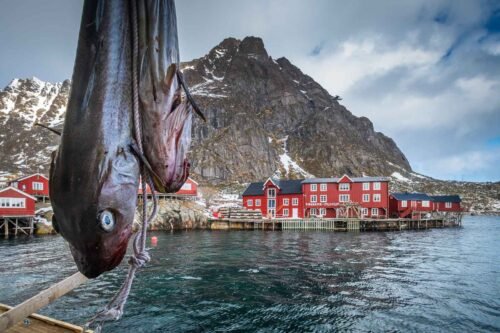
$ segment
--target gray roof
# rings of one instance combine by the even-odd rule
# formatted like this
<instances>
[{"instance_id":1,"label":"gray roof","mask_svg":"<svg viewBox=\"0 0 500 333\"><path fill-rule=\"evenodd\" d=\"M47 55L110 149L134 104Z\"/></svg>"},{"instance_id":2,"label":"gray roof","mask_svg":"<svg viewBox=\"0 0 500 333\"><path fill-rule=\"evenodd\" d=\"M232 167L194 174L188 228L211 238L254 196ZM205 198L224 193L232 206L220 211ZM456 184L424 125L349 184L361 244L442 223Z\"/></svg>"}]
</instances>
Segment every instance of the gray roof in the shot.
<instances>
[{"instance_id":1,"label":"gray roof","mask_svg":"<svg viewBox=\"0 0 500 333\"><path fill-rule=\"evenodd\" d=\"M302 194L302 179L298 180L279 180L274 178L270 179L280 188L278 194ZM253 195L264 195L263 188L265 182L256 182L250 184L243 193L242 196Z\"/></svg>"},{"instance_id":2,"label":"gray roof","mask_svg":"<svg viewBox=\"0 0 500 333\"><path fill-rule=\"evenodd\" d=\"M445 195L441 196L430 196L433 202L447 202L460 203L461 201L461 200L460 196L456 195Z\"/></svg>"},{"instance_id":3,"label":"gray roof","mask_svg":"<svg viewBox=\"0 0 500 333\"><path fill-rule=\"evenodd\" d=\"M379 182L388 181L391 179L387 177L348 177L354 182ZM312 178L306 179L302 182L306 184L309 183L338 183L342 177L338 178L336 177L334 178Z\"/></svg>"},{"instance_id":4,"label":"gray roof","mask_svg":"<svg viewBox=\"0 0 500 333\"><path fill-rule=\"evenodd\" d=\"M424 193L410 193L407 192L403 193L393 193L391 194L395 199L400 200L407 200L424 201L426 200L431 201L431 197Z\"/></svg>"}]
</instances>

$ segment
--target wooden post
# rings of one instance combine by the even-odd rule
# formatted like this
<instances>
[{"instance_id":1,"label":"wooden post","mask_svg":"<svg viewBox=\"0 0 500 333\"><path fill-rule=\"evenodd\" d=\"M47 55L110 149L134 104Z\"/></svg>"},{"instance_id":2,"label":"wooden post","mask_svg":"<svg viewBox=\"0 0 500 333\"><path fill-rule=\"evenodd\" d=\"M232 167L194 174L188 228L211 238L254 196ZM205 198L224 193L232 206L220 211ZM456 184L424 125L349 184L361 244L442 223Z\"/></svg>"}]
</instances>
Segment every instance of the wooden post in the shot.
<instances>
[{"instance_id":1,"label":"wooden post","mask_svg":"<svg viewBox=\"0 0 500 333\"><path fill-rule=\"evenodd\" d=\"M14 325L41 308L49 304L88 280L89 279L79 272L59 282L29 299L25 301L6 312L0 315L0 332L3 332Z\"/></svg>"},{"instance_id":2,"label":"wooden post","mask_svg":"<svg viewBox=\"0 0 500 333\"><path fill-rule=\"evenodd\" d=\"M15 222L15 233L14 231L15 236L17 236L18 230L18 220L16 217Z\"/></svg>"}]
</instances>

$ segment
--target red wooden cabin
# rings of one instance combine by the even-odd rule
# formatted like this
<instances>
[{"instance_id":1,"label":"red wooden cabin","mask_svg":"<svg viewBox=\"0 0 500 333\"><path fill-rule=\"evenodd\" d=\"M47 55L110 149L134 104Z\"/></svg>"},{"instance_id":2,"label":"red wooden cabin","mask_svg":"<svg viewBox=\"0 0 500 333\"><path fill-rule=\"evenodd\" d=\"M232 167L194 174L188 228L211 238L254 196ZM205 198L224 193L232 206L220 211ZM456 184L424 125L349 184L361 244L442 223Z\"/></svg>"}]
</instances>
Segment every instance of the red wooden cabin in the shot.
<instances>
[{"instance_id":1,"label":"red wooden cabin","mask_svg":"<svg viewBox=\"0 0 500 333\"><path fill-rule=\"evenodd\" d=\"M350 177L346 175L339 178L315 178L307 179L302 182L302 188L304 195L304 205L305 209L304 216L320 216L328 218L346 217L347 213L351 217L387 218L388 214L389 199L388 186L389 178L385 177ZM355 216L355 210L344 208L349 204L360 208L359 216Z\"/></svg>"},{"instance_id":2,"label":"red wooden cabin","mask_svg":"<svg viewBox=\"0 0 500 333\"><path fill-rule=\"evenodd\" d=\"M303 218L303 207L302 180L282 180L270 178L266 181L262 182L251 183L243 193L243 206L248 209L256 210L260 210L264 217L275 218Z\"/></svg>"},{"instance_id":3,"label":"red wooden cabin","mask_svg":"<svg viewBox=\"0 0 500 333\"><path fill-rule=\"evenodd\" d=\"M30 217L35 215L35 202L37 201L36 197L28 194L11 186L0 190L0 217L25 217L30 216Z\"/></svg>"},{"instance_id":4,"label":"red wooden cabin","mask_svg":"<svg viewBox=\"0 0 500 333\"><path fill-rule=\"evenodd\" d=\"M390 205L389 203L390 215L391 217L408 218L412 217L412 214L417 213L433 212L432 198L424 193L406 193L392 193L390 196Z\"/></svg>"},{"instance_id":5,"label":"red wooden cabin","mask_svg":"<svg viewBox=\"0 0 500 333\"><path fill-rule=\"evenodd\" d=\"M463 210L461 206L461 200L460 196L456 195L446 195L444 196L430 196L432 200L433 210L439 212L460 212Z\"/></svg>"},{"instance_id":6,"label":"red wooden cabin","mask_svg":"<svg viewBox=\"0 0 500 333\"><path fill-rule=\"evenodd\" d=\"M189 177L188 178L179 191L175 192L175 195L183 196L194 197L198 196L198 183ZM141 184L138 191L138 195L142 195L142 191ZM148 185L147 187L147 191L148 195L151 194L151 191Z\"/></svg>"},{"instance_id":7,"label":"red wooden cabin","mask_svg":"<svg viewBox=\"0 0 500 333\"><path fill-rule=\"evenodd\" d=\"M19 178L8 182L8 186L16 188L30 195L37 197L49 197L49 179L41 173L34 174Z\"/></svg>"}]
</instances>

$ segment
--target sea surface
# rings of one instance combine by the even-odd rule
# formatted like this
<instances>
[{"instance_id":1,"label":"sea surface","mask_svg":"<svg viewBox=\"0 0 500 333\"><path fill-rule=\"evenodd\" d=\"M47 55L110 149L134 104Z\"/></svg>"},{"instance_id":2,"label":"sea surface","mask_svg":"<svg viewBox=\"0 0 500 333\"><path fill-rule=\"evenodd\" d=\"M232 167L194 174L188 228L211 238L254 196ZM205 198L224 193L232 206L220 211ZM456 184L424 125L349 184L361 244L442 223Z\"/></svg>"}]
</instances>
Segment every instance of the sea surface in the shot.
<instances>
[{"instance_id":1,"label":"sea surface","mask_svg":"<svg viewBox=\"0 0 500 333\"><path fill-rule=\"evenodd\" d=\"M152 261L138 274L123 319L105 326L105 332L423 332L500 332L500 217L465 217L462 228L438 229L423 231L352 233L300 231L197 231L153 234L158 237L158 245L151 249ZM66 244L60 236L0 239L0 302L14 305L73 273L76 269ZM124 264L115 270L89 282L45 308L40 313L81 325L111 298L125 276L126 268Z\"/></svg>"}]
</instances>

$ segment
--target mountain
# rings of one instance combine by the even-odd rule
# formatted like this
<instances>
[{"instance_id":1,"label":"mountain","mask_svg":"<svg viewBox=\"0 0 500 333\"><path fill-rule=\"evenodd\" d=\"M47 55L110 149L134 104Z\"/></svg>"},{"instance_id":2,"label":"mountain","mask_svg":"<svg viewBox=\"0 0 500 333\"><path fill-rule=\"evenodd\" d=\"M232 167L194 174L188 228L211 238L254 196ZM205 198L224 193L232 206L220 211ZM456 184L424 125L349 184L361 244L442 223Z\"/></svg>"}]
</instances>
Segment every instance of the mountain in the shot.
<instances>
[{"instance_id":1,"label":"mountain","mask_svg":"<svg viewBox=\"0 0 500 333\"><path fill-rule=\"evenodd\" d=\"M466 196L474 191L479 197L470 197L469 203L480 202L479 209L500 209L499 185L456 182L442 182L413 172L408 161L392 139L376 131L368 118L355 116L316 82L285 58L274 59L269 56L260 38L248 37L242 40L228 38L212 49L207 55L182 64L182 70L195 98L207 117L206 124L197 117L192 125L193 141L191 153L192 173L197 179L207 184L217 185L240 184L264 179L274 174L286 178L339 176L345 173L354 176L368 175L393 176L395 190L425 190L435 194L458 193ZM37 122L61 129L71 84L69 80L54 84L32 78L14 80L0 92L0 122L2 129L0 136L0 182L3 177L41 171L47 173L51 151L56 149L59 139L57 135L34 125Z\"/></svg>"}]
</instances>

